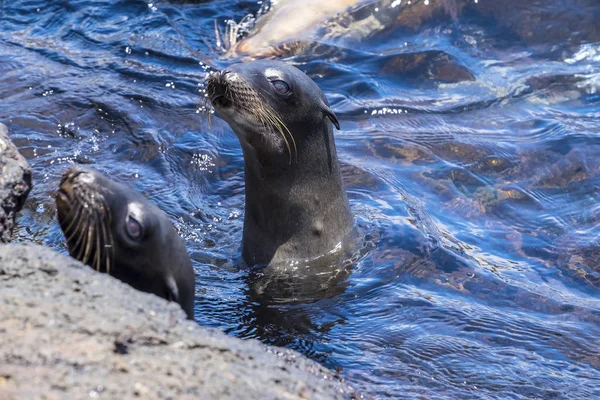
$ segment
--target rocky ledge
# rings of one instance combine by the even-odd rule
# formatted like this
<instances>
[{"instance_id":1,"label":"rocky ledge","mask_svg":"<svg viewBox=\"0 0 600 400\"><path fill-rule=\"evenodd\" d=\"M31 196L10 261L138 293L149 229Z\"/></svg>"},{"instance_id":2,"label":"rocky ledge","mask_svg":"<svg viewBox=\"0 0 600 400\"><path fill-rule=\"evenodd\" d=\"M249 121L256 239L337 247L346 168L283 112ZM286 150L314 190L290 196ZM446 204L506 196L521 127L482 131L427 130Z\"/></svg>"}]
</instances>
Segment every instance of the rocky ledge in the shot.
<instances>
[{"instance_id":1,"label":"rocky ledge","mask_svg":"<svg viewBox=\"0 0 600 400\"><path fill-rule=\"evenodd\" d=\"M21 209L32 187L31 170L25 158L19 153L14 145L10 140L6 126L0 123L0 243L6 243L10 241L16 213Z\"/></svg>"},{"instance_id":2,"label":"rocky ledge","mask_svg":"<svg viewBox=\"0 0 600 400\"><path fill-rule=\"evenodd\" d=\"M186 318L179 306L150 294L140 292L105 274L100 274L72 259L47 248L32 244L0 245L0 398L4 400L15 399L71 399L94 398L117 399L141 398L148 399L259 399L350 398L355 396L350 388L332 372L292 351L266 346L255 340L242 340L228 336L217 330L204 328Z\"/></svg>"},{"instance_id":3,"label":"rocky ledge","mask_svg":"<svg viewBox=\"0 0 600 400\"><path fill-rule=\"evenodd\" d=\"M351 388L330 371L290 350L266 346L255 340L244 341L230 337L217 330L203 328L188 319L179 306L150 294L140 292L105 274L101 274L71 258L44 247L32 244L0 244L0 400L27 399L129 399L133 398L154 399L331 399L356 397ZM10 141L6 127L0 123L0 243L9 241L16 213L20 210L31 188L31 168Z\"/></svg>"}]
</instances>

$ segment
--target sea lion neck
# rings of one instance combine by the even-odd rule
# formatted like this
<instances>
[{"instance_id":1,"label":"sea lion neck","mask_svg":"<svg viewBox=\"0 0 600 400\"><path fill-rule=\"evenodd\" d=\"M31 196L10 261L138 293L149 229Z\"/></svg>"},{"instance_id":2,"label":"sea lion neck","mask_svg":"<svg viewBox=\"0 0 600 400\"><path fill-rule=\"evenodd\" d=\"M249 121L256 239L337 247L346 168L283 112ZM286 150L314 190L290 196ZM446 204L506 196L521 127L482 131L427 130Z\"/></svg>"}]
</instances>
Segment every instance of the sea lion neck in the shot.
<instances>
[{"instance_id":1,"label":"sea lion neck","mask_svg":"<svg viewBox=\"0 0 600 400\"><path fill-rule=\"evenodd\" d=\"M245 207L243 257L249 265L267 265L293 259L310 259L329 252L341 243L351 231L353 222L346 194L344 190L330 122L323 121L317 134L293 132L298 139L298 154L293 154L291 160L278 154L274 155L263 152L247 144L242 143L244 155L246 196Z\"/></svg>"},{"instance_id":2,"label":"sea lion neck","mask_svg":"<svg viewBox=\"0 0 600 400\"><path fill-rule=\"evenodd\" d=\"M316 179L320 179L324 176L339 177L339 166L331 124L324 117L320 124L316 126L305 125L297 129L290 129L290 137L294 138L294 148L286 149L281 143L281 137L277 142L272 138L264 139L260 134L242 135L237 134L244 154L245 166L250 173L259 175L262 180L282 180L281 184L285 185L298 180L307 181L312 175ZM251 142L242 138L246 136L252 137Z\"/></svg>"}]
</instances>

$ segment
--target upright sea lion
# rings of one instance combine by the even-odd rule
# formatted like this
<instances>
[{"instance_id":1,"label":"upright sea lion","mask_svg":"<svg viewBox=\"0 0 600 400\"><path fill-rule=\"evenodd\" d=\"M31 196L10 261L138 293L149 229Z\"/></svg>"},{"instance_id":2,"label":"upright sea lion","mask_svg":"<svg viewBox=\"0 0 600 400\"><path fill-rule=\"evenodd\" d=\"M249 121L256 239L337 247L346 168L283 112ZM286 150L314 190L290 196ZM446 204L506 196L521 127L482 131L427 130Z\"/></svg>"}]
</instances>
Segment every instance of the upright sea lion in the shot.
<instances>
[{"instance_id":1,"label":"upright sea lion","mask_svg":"<svg viewBox=\"0 0 600 400\"><path fill-rule=\"evenodd\" d=\"M191 262L183 241L165 213L139 193L121 184L111 180L97 171L91 169L72 168L63 175L56 198L59 223L65 235L71 256L99 271L107 273L141 291L152 293L181 305L189 318L193 319L195 284L194 273Z\"/></svg>"},{"instance_id":2,"label":"upright sea lion","mask_svg":"<svg viewBox=\"0 0 600 400\"><path fill-rule=\"evenodd\" d=\"M258 61L234 65L209 77L207 88L208 96L218 115L229 124L239 139L244 154L246 195L243 240L243 257L248 265L273 265L283 262L316 258L348 247L354 236L353 218L343 185L333 135L333 124L339 129L339 124L324 95L315 82L297 68L278 61Z\"/></svg>"}]
</instances>

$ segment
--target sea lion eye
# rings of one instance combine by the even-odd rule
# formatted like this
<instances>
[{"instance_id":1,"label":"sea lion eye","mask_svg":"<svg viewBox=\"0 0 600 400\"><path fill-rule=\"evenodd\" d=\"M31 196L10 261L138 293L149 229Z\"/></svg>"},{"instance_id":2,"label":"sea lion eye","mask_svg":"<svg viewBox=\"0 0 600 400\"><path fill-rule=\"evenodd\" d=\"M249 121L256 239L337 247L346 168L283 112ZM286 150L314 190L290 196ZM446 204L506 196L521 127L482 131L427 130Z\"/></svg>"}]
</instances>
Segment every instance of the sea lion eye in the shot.
<instances>
[{"instance_id":1,"label":"sea lion eye","mask_svg":"<svg viewBox=\"0 0 600 400\"><path fill-rule=\"evenodd\" d=\"M134 218L130 215L127 217L126 226L126 230L131 239L136 240L137 240L141 239L142 235L142 229L143 231L141 224Z\"/></svg>"},{"instance_id":2,"label":"sea lion eye","mask_svg":"<svg viewBox=\"0 0 600 400\"><path fill-rule=\"evenodd\" d=\"M289 86L285 81L279 80L275 80L271 82L276 92L282 95L288 94L291 90Z\"/></svg>"}]
</instances>

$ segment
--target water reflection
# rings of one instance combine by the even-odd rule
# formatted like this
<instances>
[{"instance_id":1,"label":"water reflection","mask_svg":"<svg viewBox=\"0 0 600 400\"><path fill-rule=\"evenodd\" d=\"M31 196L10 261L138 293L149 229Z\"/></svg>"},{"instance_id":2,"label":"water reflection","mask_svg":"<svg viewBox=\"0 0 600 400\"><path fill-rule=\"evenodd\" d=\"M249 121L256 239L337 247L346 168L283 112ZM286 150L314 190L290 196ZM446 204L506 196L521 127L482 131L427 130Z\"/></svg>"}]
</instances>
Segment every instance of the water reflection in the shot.
<instances>
[{"instance_id":1,"label":"water reflection","mask_svg":"<svg viewBox=\"0 0 600 400\"><path fill-rule=\"evenodd\" d=\"M339 324L343 324L347 321L345 315L329 316L319 311L318 302L335 301L336 297L342 295L350 283L348 279L351 273L352 265L336 268L330 265L318 272L309 266L310 272L301 267L293 271L273 273L259 273L251 274L246 278L248 285L247 294L248 302L246 306L248 310L238 329L242 336L259 338L265 342L273 345L305 348L307 352L324 363L327 351L317 350L319 343L325 340L332 328Z\"/></svg>"}]
</instances>

